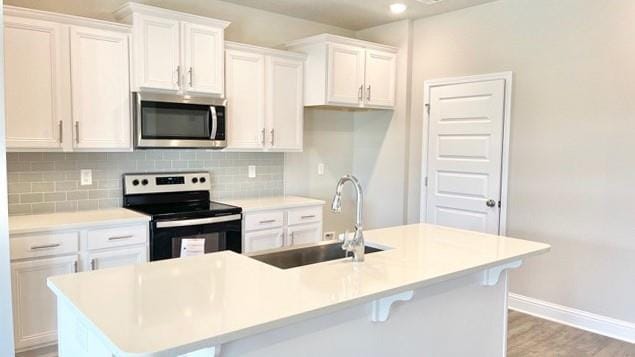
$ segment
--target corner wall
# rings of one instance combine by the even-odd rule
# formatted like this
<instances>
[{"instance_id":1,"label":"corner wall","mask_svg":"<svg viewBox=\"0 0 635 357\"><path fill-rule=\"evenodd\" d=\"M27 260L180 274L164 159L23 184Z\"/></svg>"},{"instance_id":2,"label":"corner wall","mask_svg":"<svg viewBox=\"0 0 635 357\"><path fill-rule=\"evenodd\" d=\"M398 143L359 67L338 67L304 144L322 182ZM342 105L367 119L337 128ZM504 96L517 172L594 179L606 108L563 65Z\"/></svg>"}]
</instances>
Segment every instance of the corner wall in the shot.
<instances>
[{"instance_id":1,"label":"corner wall","mask_svg":"<svg viewBox=\"0 0 635 357\"><path fill-rule=\"evenodd\" d=\"M418 220L423 81L430 79L507 71L514 72L512 105L508 221L507 235L549 243L554 247L549 254L527 260L524 266L511 274L511 291L526 296L629 322L635 322L635 283L635 245L633 219L635 215L635 140L635 65L635 29L634 25L635 2L618 0L503 0L415 21L414 28L411 134L411 168L409 221Z\"/></svg>"}]
</instances>

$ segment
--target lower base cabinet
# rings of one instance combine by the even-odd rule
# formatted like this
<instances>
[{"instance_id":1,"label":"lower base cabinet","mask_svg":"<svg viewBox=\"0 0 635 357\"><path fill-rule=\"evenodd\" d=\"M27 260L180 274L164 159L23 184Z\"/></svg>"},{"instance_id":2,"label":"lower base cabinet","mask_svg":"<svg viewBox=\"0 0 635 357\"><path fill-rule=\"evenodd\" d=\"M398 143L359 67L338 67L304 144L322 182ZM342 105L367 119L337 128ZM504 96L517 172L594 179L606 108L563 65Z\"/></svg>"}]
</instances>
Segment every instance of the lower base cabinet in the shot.
<instances>
[{"instance_id":1,"label":"lower base cabinet","mask_svg":"<svg viewBox=\"0 0 635 357\"><path fill-rule=\"evenodd\" d=\"M41 258L11 263L15 343L16 349L21 350L32 346L44 344L56 341L56 330L57 326L56 313L56 300L54 294L47 288L46 279L51 276L72 273L77 271L78 261L78 255L61 257Z\"/></svg>"},{"instance_id":2,"label":"lower base cabinet","mask_svg":"<svg viewBox=\"0 0 635 357\"><path fill-rule=\"evenodd\" d=\"M72 231L46 232L11 236L11 261L15 347L18 352L28 351L57 343L57 306L55 296L47 286L47 278L53 276L129 265L146 262L148 255L148 224L145 223L114 227L89 227Z\"/></svg>"},{"instance_id":3,"label":"lower base cabinet","mask_svg":"<svg viewBox=\"0 0 635 357\"><path fill-rule=\"evenodd\" d=\"M323 226L322 217L322 206L313 206L285 209L275 209L251 213L246 212L243 221L243 253L247 254L293 246L298 245L318 243L322 240L322 230Z\"/></svg>"}]
</instances>

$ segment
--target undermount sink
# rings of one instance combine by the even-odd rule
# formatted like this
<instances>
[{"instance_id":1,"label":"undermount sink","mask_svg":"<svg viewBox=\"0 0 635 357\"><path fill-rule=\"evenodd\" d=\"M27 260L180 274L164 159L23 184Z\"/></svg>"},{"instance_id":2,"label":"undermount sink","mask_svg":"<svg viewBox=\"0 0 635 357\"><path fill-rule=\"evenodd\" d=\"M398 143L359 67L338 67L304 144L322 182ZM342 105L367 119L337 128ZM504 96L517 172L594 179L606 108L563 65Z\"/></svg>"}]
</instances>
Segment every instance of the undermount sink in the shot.
<instances>
[{"instance_id":1,"label":"undermount sink","mask_svg":"<svg viewBox=\"0 0 635 357\"><path fill-rule=\"evenodd\" d=\"M313 246L282 251L249 256L257 260L277 267L282 269L286 269L323 262L345 258L347 252L343 250L341 243L332 243ZM365 246L365 254L382 251L382 249L368 246Z\"/></svg>"}]
</instances>

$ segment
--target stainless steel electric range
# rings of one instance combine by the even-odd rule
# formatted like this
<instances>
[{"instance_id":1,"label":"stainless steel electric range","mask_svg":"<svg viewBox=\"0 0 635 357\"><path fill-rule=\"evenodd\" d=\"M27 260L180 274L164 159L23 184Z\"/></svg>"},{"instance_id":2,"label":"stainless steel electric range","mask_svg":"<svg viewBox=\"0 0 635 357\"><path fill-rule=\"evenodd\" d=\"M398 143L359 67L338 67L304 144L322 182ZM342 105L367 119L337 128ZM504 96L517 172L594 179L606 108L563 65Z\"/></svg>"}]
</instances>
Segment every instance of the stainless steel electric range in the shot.
<instances>
[{"instance_id":1,"label":"stainless steel electric range","mask_svg":"<svg viewBox=\"0 0 635 357\"><path fill-rule=\"evenodd\" d=\"M150 261L181 257L185 255L203 254L226 250L241 252L241 234L242 208L210 201L211 178L209 172L180 172L178 173L144 173L123 175L123 207L152 216L150 224Z\"/></svg>"}]
</instances>

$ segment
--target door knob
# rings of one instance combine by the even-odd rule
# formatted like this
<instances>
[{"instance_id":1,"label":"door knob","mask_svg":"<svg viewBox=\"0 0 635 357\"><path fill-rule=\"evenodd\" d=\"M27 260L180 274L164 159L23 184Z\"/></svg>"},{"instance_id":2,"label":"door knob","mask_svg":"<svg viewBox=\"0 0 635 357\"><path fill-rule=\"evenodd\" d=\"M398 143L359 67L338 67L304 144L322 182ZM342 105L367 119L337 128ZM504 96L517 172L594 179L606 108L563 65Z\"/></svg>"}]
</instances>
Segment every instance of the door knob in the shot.
<instances>
[{"instance_id":1,"label":"door knob","mask_svg":"<svg viewBox=\"0 0 635 357\"><path fill-rule=\"evenodd\" d=\"M495 207L496 205L496 201L492 199L489 199L486 203L487 206L490 207Z\"/></svg>"}]
</instances>

